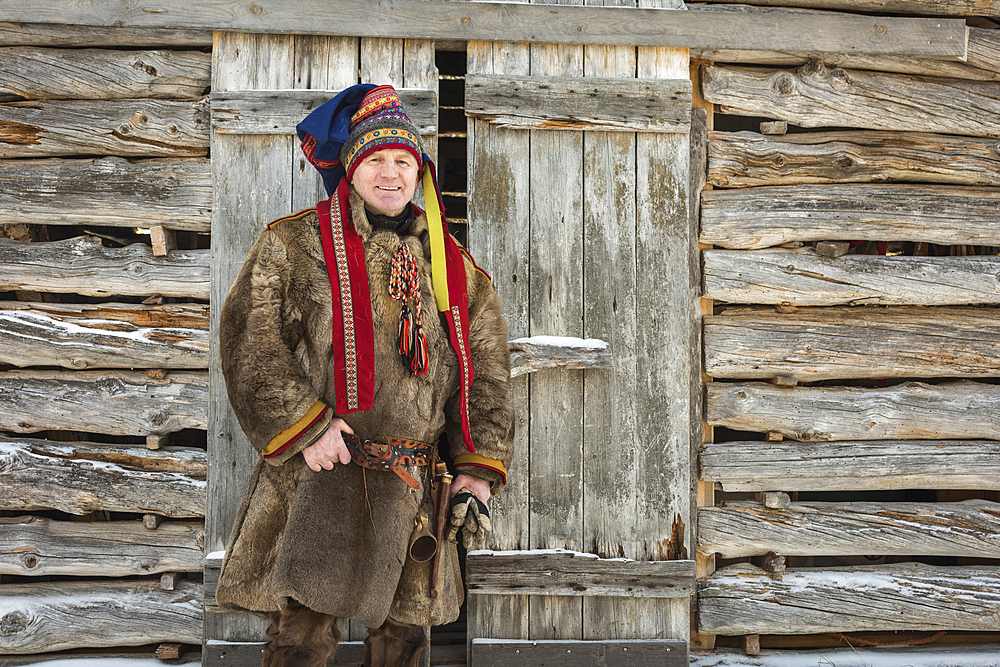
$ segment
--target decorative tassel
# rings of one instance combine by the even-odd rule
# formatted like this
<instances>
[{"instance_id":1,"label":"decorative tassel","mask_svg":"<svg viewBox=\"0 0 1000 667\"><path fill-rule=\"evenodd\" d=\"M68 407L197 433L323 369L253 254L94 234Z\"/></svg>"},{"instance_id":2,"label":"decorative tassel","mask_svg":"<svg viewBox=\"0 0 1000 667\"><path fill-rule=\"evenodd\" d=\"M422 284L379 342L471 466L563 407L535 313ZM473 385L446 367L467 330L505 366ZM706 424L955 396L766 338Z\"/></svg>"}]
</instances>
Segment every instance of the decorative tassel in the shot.
<instances>
[{"instance_id":1,"label":"decorative tassel","mask_svg":"<svg viewBox=\"0 0 1000 667\"><path fill-rule=\"evenodd\" d=\"M426 374L429 363L429 358L426 337L421 326L421 298L418 266L407 245L403 242L393 258L389 286L389 294L394 299L402 301L399 318L397 348L399 353L410 368L412 376ZM406 299L413 299L414 309L410 310Z\"/></svg>"}]
</instances>

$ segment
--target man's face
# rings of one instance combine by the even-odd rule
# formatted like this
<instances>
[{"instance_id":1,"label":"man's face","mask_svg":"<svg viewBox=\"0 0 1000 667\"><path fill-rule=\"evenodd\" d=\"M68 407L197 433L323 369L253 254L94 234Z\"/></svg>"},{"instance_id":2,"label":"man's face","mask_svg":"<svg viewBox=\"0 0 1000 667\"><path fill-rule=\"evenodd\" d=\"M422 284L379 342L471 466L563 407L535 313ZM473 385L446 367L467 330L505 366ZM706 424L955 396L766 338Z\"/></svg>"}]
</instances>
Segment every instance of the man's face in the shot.
<instances>
[{"instance_id":1,"label":"man's face","mask_svg":"<svg viewBox=\"0 0 1000 667\"><path fill-rule=\"evenodd\" d=\"M351 183L364 200L368 209L375 213L391 216L397 215L403 211L415 192L418 178L417 160L411 152L402 149L390 148L377 151L365 157L355 169Z\"/></svg>"}]
</instances>

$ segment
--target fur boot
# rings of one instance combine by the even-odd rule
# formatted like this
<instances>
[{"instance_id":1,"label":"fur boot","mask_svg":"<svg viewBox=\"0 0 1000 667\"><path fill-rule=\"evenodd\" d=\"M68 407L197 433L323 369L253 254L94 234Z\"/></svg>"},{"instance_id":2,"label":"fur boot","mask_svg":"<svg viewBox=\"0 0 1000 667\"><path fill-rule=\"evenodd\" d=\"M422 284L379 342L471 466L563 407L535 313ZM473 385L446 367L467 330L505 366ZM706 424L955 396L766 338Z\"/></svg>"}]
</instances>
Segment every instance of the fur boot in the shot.
<instances>
[{"instance_id":1,"label":"fur boot","mask_svg":"<svg viewBox=\"0 0 1000 667\"><path fill-rule=\"evenodd\" d=\"M267 632L269 641L264 650L262 667L324 667L335 651L341 639L336 617L314 611L289 598L287 606L279 612L268 615L271 622Z\"/></svg>"},{"instance_id":2,"label":"fur boot","mask_svg":"<svg viewBox=\"0 0 1000 667\"><path fill-rule=\"evenodd\" d=\"M368 636L365 640L365 658L364 667L418 667L420 656L428 644L423 627L415 625L403 624L388 619L380 628L368 628Z\"/></svg>"}]
</instances>

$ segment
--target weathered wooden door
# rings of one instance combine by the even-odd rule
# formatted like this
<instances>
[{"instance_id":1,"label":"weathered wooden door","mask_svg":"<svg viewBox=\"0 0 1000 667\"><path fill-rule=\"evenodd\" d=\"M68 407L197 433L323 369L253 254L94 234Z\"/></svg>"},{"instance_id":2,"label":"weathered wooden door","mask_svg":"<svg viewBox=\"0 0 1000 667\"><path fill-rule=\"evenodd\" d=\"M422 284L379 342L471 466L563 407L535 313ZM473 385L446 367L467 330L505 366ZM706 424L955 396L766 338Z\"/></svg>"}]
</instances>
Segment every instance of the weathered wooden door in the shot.
<instances>
[{"instance_id":1,"label":"weathered wooden door","mask_svg":"<svg viewBox=\"0 0 1000 667\"><path fill-rule=\"evenodd\" d=\"M549 640L688 639L690 584L655 590L654 577L627 590L619 586L637 565L600 560L622 558L661 562L658 574L694 583L690 518L693 401L699 401L697 241L689 220L689 129L691 106L688 53L683 49L469 42L465 108L469 118L469 247L492 275L513 337L551 335L602 339L611 345L613 368L596 370L551 370L513 379L511 394L517 411L517 448L509 484L496 503L491 551L562 549L599 555L591 570L557 583L570 554L503 554L509 570L497 565L498 554L473 554L469 562L470 590L469 637L472 664L531 664L542 645L503 643L495 639ZM560 645L559 649L611 656L608 641ZM533 583L535 574L550 581L549 594ZM678 654L678 645L665 643L661 649Z\"/></svg>"}]
</instances>

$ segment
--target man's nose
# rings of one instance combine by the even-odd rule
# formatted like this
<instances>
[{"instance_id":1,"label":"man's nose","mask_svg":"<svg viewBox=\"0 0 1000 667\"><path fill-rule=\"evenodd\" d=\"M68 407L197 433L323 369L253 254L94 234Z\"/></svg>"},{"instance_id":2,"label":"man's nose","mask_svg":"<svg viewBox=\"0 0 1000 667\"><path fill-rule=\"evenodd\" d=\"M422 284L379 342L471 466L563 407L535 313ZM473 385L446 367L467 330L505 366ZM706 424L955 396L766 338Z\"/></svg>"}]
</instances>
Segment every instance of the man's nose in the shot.
<instances>
[{"instance_id":1,"label":"man's nose","mask_svg":"<svg viewBox=\"0 0 1000 667\"><path fill-rule=\"evenodd\" d=\"M388 178L393 178L397 176L399 172L399 168L394 161L388 160L382 163L381 176Z\"/></svg>"}]
</instances>

